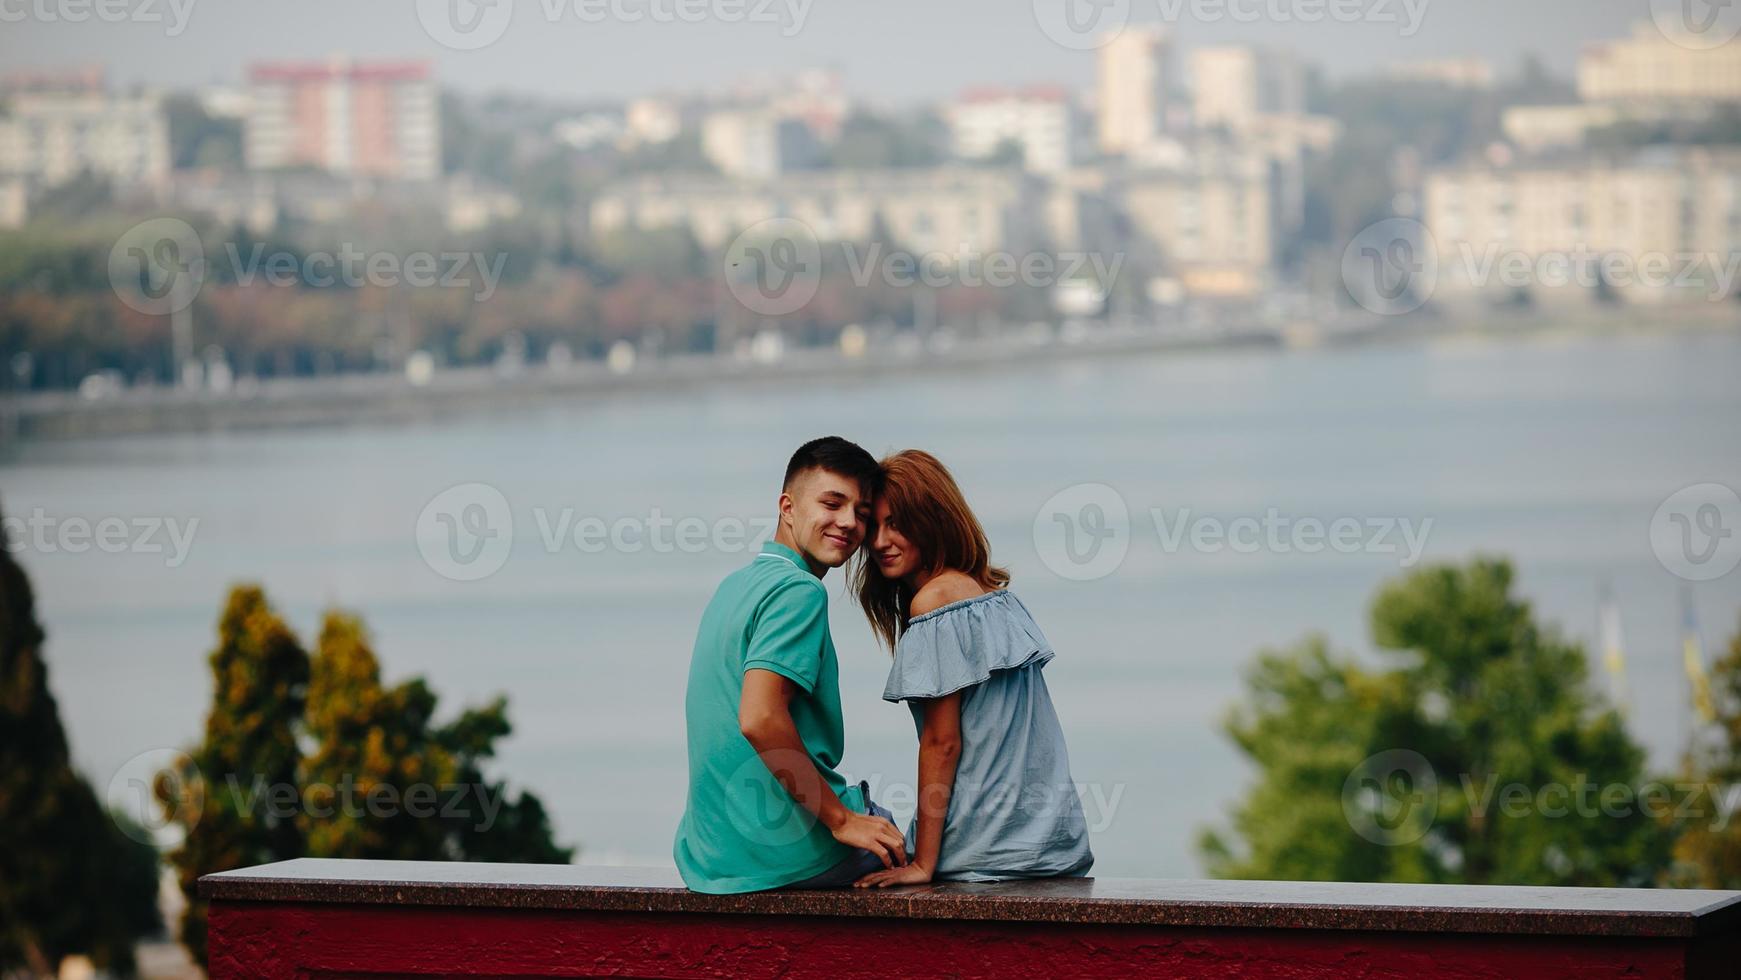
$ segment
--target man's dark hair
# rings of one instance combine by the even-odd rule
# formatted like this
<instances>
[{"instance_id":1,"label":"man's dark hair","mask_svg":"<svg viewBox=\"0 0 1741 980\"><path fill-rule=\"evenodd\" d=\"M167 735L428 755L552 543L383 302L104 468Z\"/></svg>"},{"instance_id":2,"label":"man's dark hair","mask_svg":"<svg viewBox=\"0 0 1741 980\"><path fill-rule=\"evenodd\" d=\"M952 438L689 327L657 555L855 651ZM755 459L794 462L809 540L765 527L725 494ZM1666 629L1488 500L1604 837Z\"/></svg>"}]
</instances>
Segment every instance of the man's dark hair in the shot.
<instances>
[{"instance_id":1,"label":"man's dark hair","mask_svg":"<svg viewBox=\"0 0 1741 980\"><path fill-rule=\"evenodd\" d=\"M857 444L836 435L814 439L800 446L790 459L781 489L789 492L795 478L804 471L817 468L855 480L860 484L861 491L868 496L875 493L879 480L879 465L875 458Z\"/></svg>"}]
</instances>

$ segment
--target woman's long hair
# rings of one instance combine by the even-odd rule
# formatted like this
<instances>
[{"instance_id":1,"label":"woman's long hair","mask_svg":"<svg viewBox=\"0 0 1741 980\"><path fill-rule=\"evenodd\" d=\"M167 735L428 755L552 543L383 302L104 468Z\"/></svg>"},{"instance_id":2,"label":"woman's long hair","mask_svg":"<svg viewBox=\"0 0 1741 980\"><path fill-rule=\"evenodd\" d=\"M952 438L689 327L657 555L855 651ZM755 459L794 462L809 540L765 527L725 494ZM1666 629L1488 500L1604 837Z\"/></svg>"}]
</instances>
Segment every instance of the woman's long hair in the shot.
<instances>
[{"instance_id":1,"label":"woman's long hair","mask_svg":"<svg viewBox=\"0 0 1741 980\"><path fill-rule=\"evenodd\" d=\"M932 454L911 448L893 454L883 459L880 499L888 502L890 518L918 555L921 569L931 573L950 569L967 574L989 591L1006 587L1011 577L1005 569L991 565L988 538L947 468ZM883 644L892 650L908 624L911 589L904 581L883 576L871 554L874 533L864 542L852 576L857 600Z\"/></svg>"}]
</instances>

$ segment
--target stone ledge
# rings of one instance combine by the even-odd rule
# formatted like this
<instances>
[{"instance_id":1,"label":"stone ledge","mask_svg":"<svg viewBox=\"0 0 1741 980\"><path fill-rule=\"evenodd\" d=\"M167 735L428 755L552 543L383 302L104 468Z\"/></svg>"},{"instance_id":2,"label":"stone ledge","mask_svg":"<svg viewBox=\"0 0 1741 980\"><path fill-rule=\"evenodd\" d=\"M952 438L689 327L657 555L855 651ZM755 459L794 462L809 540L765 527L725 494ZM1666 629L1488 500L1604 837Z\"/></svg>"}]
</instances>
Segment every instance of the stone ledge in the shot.
<instances>
[{"instance_id":1,"label":"stone ledge","mask_svg":"<svg viewBox=\"0 0 1741 980\"><path fill-rule=\"evenodd\" d=\"M707 896L685 890L674 870L555 865L343 860L306 858L204 876L198 883L201 897L216 901L471 908L853 917L1304 930L1341 930L1549 936L1697 937L1741 933L1741 891L1093 878L1037 880L991 884L946 883L876 891L792 891Z\"/></svg>"}]
</instances>

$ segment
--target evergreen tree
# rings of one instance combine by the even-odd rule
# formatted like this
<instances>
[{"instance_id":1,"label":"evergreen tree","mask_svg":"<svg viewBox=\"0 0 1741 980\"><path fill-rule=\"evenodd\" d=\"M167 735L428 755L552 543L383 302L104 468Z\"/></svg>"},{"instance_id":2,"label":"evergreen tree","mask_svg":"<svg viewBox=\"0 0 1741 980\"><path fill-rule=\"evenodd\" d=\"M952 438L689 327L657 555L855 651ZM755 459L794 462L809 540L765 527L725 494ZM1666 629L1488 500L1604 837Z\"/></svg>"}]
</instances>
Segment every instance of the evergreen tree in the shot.
<instances>
[{"instance_id":1,"label":"evergreen tree","mask_svg":"<svg viewBox=\"0 0 1741 980\"><path fill-rule=\"evenodd\" d=\"M315 653L310 658L255 586L234 590L220 624L220 645L211 658L217 682L205 742L195 750L179 785L204 788L203 804L190 808L175 779L160 780L165 808L190 814L185 846L174 855L190 904L183 941L203 961L205 913L193 890L202 874L303 856L363 859L439 860L567 863L574 849L556 846L541 800L527 792L510 799L504 781L488 781L482 770L497 741L511 732L504 699L462 713L446 725L434 723L438 697L420 677L386 688L365 627L358 618L334 611L326 614Z\"/></svg>"},{"instance_id":2,"label":"evergreen tree","mask_svg":"<svg viewBox=\"0 0 1741 980\"><path fill-rule=\"evenodd\" d=\"M0 526L0 842L0 973L17 968L50 975L64 955L88 954L96 965L126 975L134 970L133 946L139 939L162 929L156 902L157 854L141 830L129 836L105 809L88 783L74 769L42 655L45 633L35 618L33 592L25 572L14 559L4 529Z\"/></svg>"},{"instance_id":3,"label":"evergreen tree","mask_svg":"<svg viewBox=\"0 0 1741 980\"><path fill-rule=\"evenodd\" d=\"M333 857L430 860L439 859L566 863L574 852L555 846L540 800L528 793L510 801L504 783L486 780L481 763L493 754L495 741L510 733L505 700L499 698L484 709L469 709L448 725L434 725L437 697L419 677L387 689L381 685L379 665L360 619L336 612L327 614L312 668L306 725L315 749L305 761L303 778L310 804L301 818L310 854Z\"/></svg>"},{"instance_id":4,"label":"evergreen tree","mask_svg":"<svg viewBox=\"0 0 1741 980\"><path fill-rule=\"evenodd\" d=\"M1332 655L1315 639L1288 653L1262 655L1248 680L1253 700L1230 715L1227 733L1259 769L1257 784L1232 814L1239 847L1212 831L1199 844L1212 873L1223 877L1573 885L1648 885L1667 860L1668 835L1639 802L1645 753L1590 690L1583 651L1536 624L1528 603L1512 595L1512 568L1504 561L1478 560L1466 566L1423 568L1382 587L1370 611L1373 640L1394 667L1376 671Z\"/></svg>"},{"instance_id":5,"label":"evergreen tree","mask_svg":"<svg viewBox=\"0 0 1741 980\"><path fill-rule=\"evenodd\" d=\"M197 898L197 880L201 875L301 856L304 852L299 825L283 804L296 786L300 756L296 727L304 708L309 671L308 654L256 585L233 589L218 624L218 644L208 658L213 678L213 703L206 720L204 741L186 758L187 769L158 779L158 794L171 818L182 822L185 835L181 847L171 856L188 903L182 922L182 940L200 963L205 959L205 903Z\"/></svg>"}]
</instances>

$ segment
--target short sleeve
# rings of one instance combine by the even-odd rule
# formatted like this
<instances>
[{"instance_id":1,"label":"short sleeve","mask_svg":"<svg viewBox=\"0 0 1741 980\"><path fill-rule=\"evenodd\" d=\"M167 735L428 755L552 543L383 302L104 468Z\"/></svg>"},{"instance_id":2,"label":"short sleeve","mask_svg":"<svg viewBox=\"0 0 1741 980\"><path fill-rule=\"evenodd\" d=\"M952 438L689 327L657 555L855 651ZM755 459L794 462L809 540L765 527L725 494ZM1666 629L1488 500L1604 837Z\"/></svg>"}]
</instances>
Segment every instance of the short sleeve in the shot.
<instances>
[{"instance_id":1,"label":"short sleeve","mask_svg":"<svg viewBox=\"0 0 1741 980\"><path fill-rule=\"evenodd\" d=\"M1006 590L997 590L914 618L898 641L894 660L882 698L889 701L937 698L986 682L994 672L1042 665L1053 657L1053 651L1023 606Z\"/></svg>"},{"instance_id":2,"label":"short sleeve","mask_svg":"<svg viewBox=\"0 0 1741 980\"><path fill-rule=\"evenodd\" d=\"M795 580L780 585L764 600L753 625L743 669L765 669L789 678L808 693L812 691L819 676L828 635L828 594L820 583Z\"/></svg>"}]
</instances>

